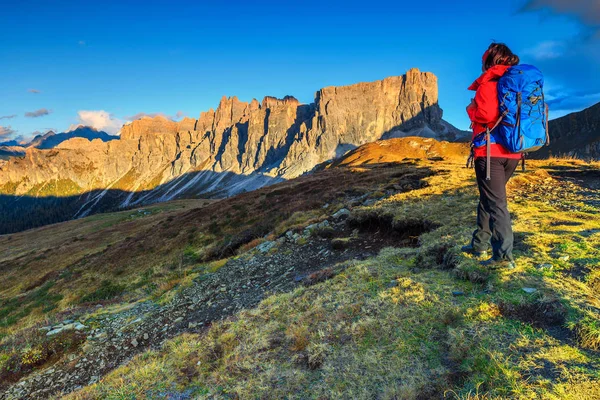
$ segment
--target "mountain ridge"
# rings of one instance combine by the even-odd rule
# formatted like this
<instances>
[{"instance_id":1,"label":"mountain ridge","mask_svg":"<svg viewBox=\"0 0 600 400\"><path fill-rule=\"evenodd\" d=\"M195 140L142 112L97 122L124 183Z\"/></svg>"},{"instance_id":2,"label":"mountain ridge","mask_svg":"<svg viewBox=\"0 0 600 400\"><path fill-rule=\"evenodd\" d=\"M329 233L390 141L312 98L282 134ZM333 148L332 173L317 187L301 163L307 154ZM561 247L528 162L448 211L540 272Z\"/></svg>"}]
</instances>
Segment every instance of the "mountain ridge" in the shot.
<instances>
[{"instance_id":1,"label":"mountain ridge","mask_svg":"<svg viewBox=\"0 0 600 400\"><path fill-rule=\"evenodd\" d=\"M61 133L57 133L50 131L43 135L38 135L31 140L32 141L22 146L27 148L48 149L54 148L66 141L75 138L84 138L91 141L97 139L99 139L105 142L118 139L118 136L110 135L103 131L101 131L89 126L79 125L74 129Z\"/></svg>"},{"instance_id":2,"label":"mountain ridge","mask_svg":"<svg viewBox=\"0 0 600 400\"><path fill-rule=\"evenodd\" d=\"M383 138L398 137L419 131L429 136L452 139L464 134L442 121L442 111L438 103L437 78L431 73L411 69L406 74L377 81L337 87L326 87L316 91L314 104L302 104L291 95L280 99L268 96L260 102L255 99L249 102L240 101L236 96L222 97L217 108L200 113L199 118L185 118L177 123L160 116L139 119L123 126L119 139L106 142L77 139L66 140L49 152L29 148L23 158L10 160L0 167L0 192L7 195L38 197L43 196L63 196L66 189L81 194L99 191L94 197L83 196L78 212L70 217L78 217L102 210L190 197L224 197L299 176L310 171L317 165L328 162L365 143ZM106 198L107 190L123 191L118 198Z\"/></svg>"},{"instance_id":3,"label":"mountain ridge","mask_svg":"<svg viewBox=\"0 0 600 400\"><path fill-rule=\"evenodd\" d=\"M567 156L588 159L600 159L600 102L583 110L571 113L565 116L550 121L549 125L550 145L533 154L533 158L544 158L551 155L556 156Z\"/></svg>"}]
</instances>

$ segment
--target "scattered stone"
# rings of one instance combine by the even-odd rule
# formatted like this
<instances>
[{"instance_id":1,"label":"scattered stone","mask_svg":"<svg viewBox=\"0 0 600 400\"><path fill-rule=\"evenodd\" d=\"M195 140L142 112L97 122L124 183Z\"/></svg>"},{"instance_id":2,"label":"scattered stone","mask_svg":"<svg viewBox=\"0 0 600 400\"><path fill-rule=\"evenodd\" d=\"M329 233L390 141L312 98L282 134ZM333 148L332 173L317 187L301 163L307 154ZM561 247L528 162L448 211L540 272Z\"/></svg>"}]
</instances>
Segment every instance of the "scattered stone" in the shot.
<instances>
[{"instance_id":1,"label":"scattered stone","mask_svg":"<svg viewBox=\"0 0 600 400\"><path fill-rule=\"evenodd\" d=\"M549 270L553 268L553 265L548 263L538 264L537 268L541 270Z\"/></svg>"},{"instance_id":2,"label":"scattered stone","mask_svg":"<svg viewBox=\"0 0 600 400\"><path fill-rule=\"evenodd\" d=\"M565 255L558 258L558 259L562 261L566 261L565 262L569 260L570 258L570 256L569 255Z\"/></svg>"},{"instance_id":3,"label":"scattered stone","mask_svg":"<svg viewBox=\"0 0 600 400\"><path fill-rule=\"evenodd\" d=\"M304 234L306 235L313 231L313 230L317 229L318 225L318 223L314 223L316 224L313 224L306 226L304 230Z\"/></svg>"},{"instance_id":4,"label":"scattered stone","mask_svg":"<svg viewBox=\"0 0 600 400\"><path fill-rule=\"evenodd\" d=\"M266 241L257 246L257 250L262 253L266 253L272 249L274 247L276 243L272 241Z\"/></svg>"},{"instance_id":5,"label":"scattered stone","mask_svg":"<svg viewBox=\"0 0 600 400\"><path fill-rule=\"evenodd\" d=\"M75 325L74 323L71 323L63 325L63 330L71 330L75 329Z\"/></svg>"},{"instance_id":6,"label":"scattered stone","mask_svg":"<svg viewBox=\"0 0 600 400\"><path fill-rule=\"evenodd\" d=\"M336 219L347 218L351 214L349 210L345 208L342 208L332 215L333 218Z\"/></svg>"},{"instance_id":7,"label":"scattered stone","mask_svg":"<svg viewBox=\"0 0 600 400\"><path fill-rule=\"evenodd\" d=\"M17 398L38 398L62 390L72 391L76 386L86 386L92 377L101 377L108 369L112 369L149 346L154 347L183 332L207 326L263 299L266 293L290 291L299 284L309 286L329 279L346 267L339 261L352 260L363 251L349 245L344 252L330 251L330 243L318 238L305 238L291 229L279 241L278 247L281 251L274 254L262 254L258 252L250 252L241 257L232 257L229 263L215 273L207 274L207 279L195 281L192 285L175 294L175 298L164 305L150 301L137 303L118 311L109 313L99 313L88 320L76 320L66 328L90 330L88 338L76 354L77 358L68 363L69 355L56 363L57 372L44 376L40 383L34 383L35 375L22 378L27 382L26 391L18 395L12 388L9 393ZM331 219L317 223L315 228L333 229ZM397 286L398 282L392 281L390 276L389 287ZM67 372L69 376L65 383L60 383ZM302 240L302 245L292 243L294 239ZM34 393L40 388L44 391L39 396ZM315 272L316 266L327 266ZM64 331L66 324L61 324L59 329ZM194 304L194 312L187 311ZM351 232L343 232L349 237ZM50 325L46 331L52 332ZM309 275L306 279L297 279ZM47 378L50 382L45 384Z\"/></svg>"},{"instance_id":8,"label":"scattered stone","mask_svg":"<svg viewBox=\"0 0 600 400\"><path fill-rule=\"evenodd\" d=\"M523 287L522 290L527 293L529 294L533 293L537 291L537 289L528 287Z\"/></svg>"},{"instance_id":9,"label":"scattered stone","mask_svg":"<svg viewBox=\"0 0 600 400\"><path fill-rule=\"evenodd\" d=\"M309 236L313 231L326 228L330 226L330 224L328 220L324 220L324 221L317 223L312 224L307 226L304 230L303 232L305 236Z\"/></svg>"},{"instance_id":10,"label":"scattered stone","mask_svg":"<svg viewBox=\"0 0 600 400\"><path fill-rule=\"evenodd\" d=\"M59 328L53 329L46 333L46 336L50 336L55 335L62 332L63 330L62 326L61 328Z\"/></svg>"}]
</instances>

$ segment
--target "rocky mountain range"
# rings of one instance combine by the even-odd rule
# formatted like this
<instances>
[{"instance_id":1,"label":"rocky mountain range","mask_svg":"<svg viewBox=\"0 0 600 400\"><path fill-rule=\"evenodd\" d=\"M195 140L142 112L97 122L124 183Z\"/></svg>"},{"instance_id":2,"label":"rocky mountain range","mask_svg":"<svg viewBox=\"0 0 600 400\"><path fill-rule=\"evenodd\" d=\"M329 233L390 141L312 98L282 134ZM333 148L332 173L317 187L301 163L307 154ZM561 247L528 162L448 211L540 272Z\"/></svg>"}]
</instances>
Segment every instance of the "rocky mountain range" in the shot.
<instances>
[{"instance_id":1,"label":"rocky mountain range","mask_svg":"<svg viewBox=\"0 0 600 400\"><path fill-rule=\"evenodd\" d=\"M110 135L104 131L100 131L92 127L80 125L76 127L76 128L66 132L58 133L51 131L43 135L39 135L33 138L33 140L24 147L33 147L39 149L50 149L56 147L61 143L70 139L77 138L84 138L88 140L100 139L101 141L106 142L113 140L118 139L118 136Z\"/></svg>"},{"instance_id":2,"label":"rocky mountain range","mask_svg":"<svg viewBox=\"0 0 600 400\"><path fill-rule=\"evenodd\" d=\"M600 159L600 103L599 103L579 112L575 112L549 122L550 146L546 147L531 155L536 158L545 158L550 155L557 156L570 156L588 159Z\"/></svg>"},{"instance_id":3,"label":"rocky mountain range","mask_svg":"<svg viewBox=\"0 0 600 400\"><path fill-rule=\"evenodd\" d=\"M316 92L314 103L304 105L290 95L282 99L267 96L261 101L242 102L236 97L223 97L216 109L201 113L198 119L188 118L175 122L160 116L136 120L122 127L119 140L90 140L78 137L63 141L51 150L29 147L22 158L12 158L0 167L0 193L14 197L39 198L77 196L77 201L70 201L70 217L81 217L97 211L187 197L224 197L302 175L321 164L326 163L363 144L383 138L422 136L453 140L465 134L442 120L442 111L438 104L437 77L431 73L411 69L406 74L372 82L340 87L327 87Z\"/></svg>"}]
</instances>

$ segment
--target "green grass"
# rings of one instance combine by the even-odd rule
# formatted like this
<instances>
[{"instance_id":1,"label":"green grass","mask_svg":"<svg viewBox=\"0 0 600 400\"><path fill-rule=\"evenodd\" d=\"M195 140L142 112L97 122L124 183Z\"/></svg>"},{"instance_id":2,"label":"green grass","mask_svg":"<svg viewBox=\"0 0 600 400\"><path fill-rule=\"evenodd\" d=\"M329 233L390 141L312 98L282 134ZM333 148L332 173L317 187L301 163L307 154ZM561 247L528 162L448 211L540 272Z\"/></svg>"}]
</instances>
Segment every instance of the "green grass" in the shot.
<instances>
[{"instance_id":1,"label":"green grass","mask_svg":"<svg viewBox=\"0 0 600 400\"><path fill-rule=\"evenodd\" d=\"M48 313L56 308L58 303L64 297L60 294L50 292L54 285L54 281L48 281L41 286L31 291L24 296L3 300L0 303L0 328L6 328L16 323L21 319L27 317L31 312L37 309L44 313Z\"/></svg>"},{"instance_id":2,"label":"green grass","mask_svg":"<svg viewBox=\"0 0 600 400\"><path fill-rule=\"evenodd\" d=\"M120 295L126 290L126 286L112 282L108 280L103 280L98 289L86 295L81 298L81 302L96 302L111 299Z\"/></svg>"},{"instance_id":3,"label":"green grass","mask_svg":"<svg viewBox=\"0 0 600 400\"><path fill-rule=\"evenodd\" d=\"M257 308L241 312L232 319L214 324L204 335L184 334L168 342L162 350L143 353L92 386L70 396L74 399L144 397L159 384L178 391L190 390L199 398L313 398L394 399L439 398L474 399L571 399L600 398L600 360L597 356L599 333L598 298L592 286L597 281L600 234L581 234L598 226L597 213L572 196L573 189L534 171L518 177L510 184L511 195L522 199L511 203L517 237L517 270L488 271L480 267L477 259L461 254L458 247L468 240L475 220L476 194L469 172L457 169L451 173L430 177L428 187L386 199L374 206L352 211L392 215L396 221L422 219L440 227L420 236L418 248L384 249L377 257L353 263L331 280L265 299ZM559 229L551 222L559 220L570 222ZM539 264L552 264L552 270L540 270ZM537 289L532 295L523 291L523 286ZM540 185L553 187L540 196ZM575 204L575 211L564 211L564 206ZM574 275L573 268L582 268L582 276ZM293 218L310 221L305 214ZM454 297L453 291L465 293Z\"/></svg>"},{"instance_id":4,"label":"green grass","mask_svg":"<svg viewBox=\"0 0 600 400\"><path fill-rule=\"evenodd\" d=\"M353 216L367 214L391 216L400 227L405 221L427 221L436 228L419 236L417 248L384 249L377 257L349 263L338 276L321 283L265 299L259 306L212 325L204 335L184 334L168 342L162 350L146 352L71 398L150 398L166 393L191 393L199 398L377 398L387 399L441 398L473 399L494 398L551 399L600 398L598 348L599 342L600 236L597 209L585 203L577 188L563 184L535 165L548 167L547 172L562 162L534 164L530 171L511 180L509 201L514 220L518 268L512 271L487 271L477 260L460 252L460 246L467 242L474 226L477 198L472 173L457 163L436 163L437 174L426 179L429 186L388 197L369 207L351 207ZM36 358L38 341L24 336L59 311L87 302L123 301L108 308L117 310L131 300L150 299L159 303L168 303L179 290L218 271L230 256L235 257L290 230L298 231L325 218L345 204L347 184L330 195L334 183L315 176L302 185L291 181L273 188L222 201L210 211L164 213L172 204L147 207L148 214L131 211L101 215L0 239L2 263L7 266L0 304L0 338L3 349L21 341L23 345L0 355L0 365L18 353L27 360ZM363 180L357 193L377 193L377 198L384 197L388 180L377 180L394 169L379 168L373 171L360 167L347 182ZM263 220L271 222L267 229L251 230ZM335 242L342 248L348 245L349 237ZM323 209L324 193L328 193L329 208ZM522 291L523 286L537 289L532 295ZM213 254L201 265L198 257ZM317 194L304 199L308 189ZM575 162L571 168L588 168ZM454 290L465 294L453 297Z\"/></svg>"},{"instance_id":5,"label":"green grass","mask_svg":"<svg viewBox=\"0 0 600 400\"><path fill-rule=\"evenodd\" d=\"M69 179L55 179L45 183L41 183L33 186L26 194L37 197L46 197L51 196L64 197L76 195L80 194L83 189L73 181Z\"/></svg>"}]
</instances>

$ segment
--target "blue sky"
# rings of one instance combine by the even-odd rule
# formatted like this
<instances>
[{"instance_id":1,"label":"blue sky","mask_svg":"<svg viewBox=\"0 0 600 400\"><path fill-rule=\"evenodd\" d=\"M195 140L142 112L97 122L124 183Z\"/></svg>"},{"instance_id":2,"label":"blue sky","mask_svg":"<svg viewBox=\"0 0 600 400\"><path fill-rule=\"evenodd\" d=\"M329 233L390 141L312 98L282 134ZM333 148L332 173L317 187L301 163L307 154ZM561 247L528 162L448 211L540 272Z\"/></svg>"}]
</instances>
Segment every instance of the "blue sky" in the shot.
<instances>
[{"instance_id":1,"label":"blue sky","mask_svg":"<svg viewBox=\"0 0 600 400\"><path fill-rule=\"evenodd\" d=\"M255 97L293 95L303 102L312 102L315 91L324 86L349 84L402 74L412 67L435 73L439 79L440 102L446 120L465 130L469 125L464 109L472 94L465 89L479 75L481 54L492 40L504 41L527 63L537 64L546 75L548 96L551 100L553 118L600 102L600 79L596 75L600 68L600 7L595 0L513 0L497 2L429 0L424 2L342 1L241 1L215 2L193 1L62 1L0 0L0 140L21 135L26 137L50 129L64 131L72 124L87 123L114 133L122 123L141 113L160 113L177 118L184 115L197 117L201 111L216 107L223 94L249 101Z\"/></svg>"}]
</instances>

